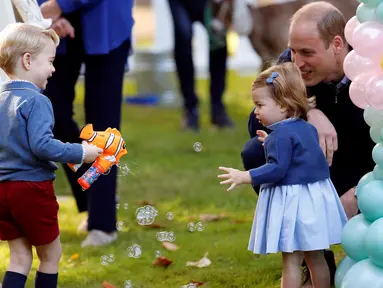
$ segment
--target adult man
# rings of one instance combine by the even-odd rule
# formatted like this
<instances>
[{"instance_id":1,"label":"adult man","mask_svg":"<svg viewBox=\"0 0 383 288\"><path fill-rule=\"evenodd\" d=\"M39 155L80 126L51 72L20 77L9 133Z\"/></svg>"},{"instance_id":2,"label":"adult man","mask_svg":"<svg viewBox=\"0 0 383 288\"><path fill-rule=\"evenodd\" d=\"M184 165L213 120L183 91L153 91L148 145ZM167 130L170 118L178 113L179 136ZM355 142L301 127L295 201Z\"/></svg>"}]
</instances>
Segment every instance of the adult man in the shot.
<instances>
[{"instance_id":1,"label":"adult man","mask_svg":"<svg viewBox=\"0 0 383 288\"><path fill-rule=\"evenodd\" d=\"M310 96L316 96L317 107L308 112L307 120L317 128L319 136L320 144L329 162L331 177L340 197L349 219L358 213L357 200L355 196L355 187L362 176L373 169L374 165L371 154L374 144L369 135L369 128L363 118L363 110L355 106L349 98L349 92L350 80L344 75L343 66L343 60L352 48L347 43L344 36L344 29L346 22L341 12L329 3L325 2L314 2L304 6L293 15L291 22L289 34L289 48L280 57L278 62L293 61L300 69ZM256 130L265 128L260 125L252 112L249 119L249 132L252 138L246 144L242 153L242 157L245 169L255 168L265 163L262 145L256 136ZM332 252L327 251L326 256L333 279L335 269Z\"/></svg>"},{"instance_id":2,"label":"adult man","mask_svg":"<svg viewBox=\"0 0 383 288\"><path fill-rule=\"evenodd\" d=\"M195 84L194 69L192 55L192 36L193 38L192 24L197 21L202 23L206 28L208 33L210 50L209 59L210 78L211 110L211 120L212 124L220 128L232 127L233 123L229 117L222 102L222 97L225 89L226 81L227 44L226 41L226 29L221 22L214 20L215 10L221 1L203 0L188 1L186 0L168 0L172 16L174 29L174 55L180 87L184 100L184 111L183 128L198 131L200 127L199 120L198 98L195 91Z\"/></svg>"}]
</instances>

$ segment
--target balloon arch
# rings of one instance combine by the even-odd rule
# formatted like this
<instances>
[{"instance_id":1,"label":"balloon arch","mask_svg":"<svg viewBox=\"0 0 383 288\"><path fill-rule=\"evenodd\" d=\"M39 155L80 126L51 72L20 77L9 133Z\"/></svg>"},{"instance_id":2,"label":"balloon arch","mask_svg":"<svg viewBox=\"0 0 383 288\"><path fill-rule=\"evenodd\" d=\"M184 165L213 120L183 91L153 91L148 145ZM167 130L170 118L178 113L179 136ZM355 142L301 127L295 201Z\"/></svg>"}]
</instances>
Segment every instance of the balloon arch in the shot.
<instances>
[{"instance_id":1,"label":"balloon arch","mask_svg":"<svg viewBox=\"0 0 383 288\"><path fill-rule=\"evenodd\" d=\"M343 65L346 76L352 81L349 93L354 104L364 110L364 120L370 127L370 136L376 144L372 151L372 157L376 165L374 169L361 178L357 186L358 205L361 213L350 220L344 228L342 236L342 244L347 256L342 261L337 269L335 283L336 288L383 287L383 128L383 0L359 0L360 4L356 11L356 15L347 22L345 29L345 39L354 48L346 57Z\"/></svg>"}]
</instances>

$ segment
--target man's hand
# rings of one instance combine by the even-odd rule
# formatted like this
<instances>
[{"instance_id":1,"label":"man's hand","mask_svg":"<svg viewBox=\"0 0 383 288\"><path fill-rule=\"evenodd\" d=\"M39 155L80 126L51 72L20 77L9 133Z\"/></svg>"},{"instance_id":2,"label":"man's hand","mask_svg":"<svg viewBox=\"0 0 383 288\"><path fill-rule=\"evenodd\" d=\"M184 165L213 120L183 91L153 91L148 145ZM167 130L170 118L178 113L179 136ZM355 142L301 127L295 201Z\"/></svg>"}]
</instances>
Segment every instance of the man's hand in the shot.
<instances>
[{"instance_id":1,"label":"man's hand","mask_svg":"<svg viewBox=\"0 0 383 288\"><path fill-rule=\"evenodd\" d=\"M54 29L60 38L64 38L68 36L72 38L76 37L75 36L75 32L74 28L66 18L60 17L62 18L60 18L52 24L51 28Z\"/></svg>"},{"instance_id":2,"label":"man's hand","mask_svg":"<svg viewBox=\"0 0 383 288\"><path fill-rule=\"evenodd\" d=\"M46 2L45 2L40 6L41 12L44 18L49 19L53 19L51 20L55 21L61 16L62 12L62 11L58 4L56 0L50 0Z\"/></svg>"},{"instance_id":3,"label":"man's hand","mask_svg":"<svg viewBox=\"0 0 383 288\"><path fill-rule=\"evenodd\" d=\"M221 181L220 184L222 185L227 184L231 184L231 186L226 190L228 191L232 190L234 188L238 185L243 184L251 184L252 180L249 172L247 171L241 171L237 169L230 168L224 167L219 167L219 169L228 173L229 174L224 174L218 175L218 178L228 179L227 180Z\"/></svg>"},{"instance_id":4,"label":"man's hand","mask_svg":"<svg viewBox=\"0 0 383 288\"><path fill-rule=\"evenodd\" d=\"M358 211L357 198L355 195L355 187L349 189L345 194L340 197L342 204L348 218L349 219L350 219L356 215L357 215Z\"/></svg>"},{"instance_id":5,"label":"man's hand","mask_svg":"<svg viewBox=\"0 0 383 288\"><path fill-rule=\"evenodd\" d=\"M337 133L333 125L329 120L323 113L323 112L317 109L311 109L307 115L308 122L310 123L317 129L319 138L319 143L325 155L330 167L332 164L334 152L338 150L338 142Z\"/></svg>"}]
</instances>

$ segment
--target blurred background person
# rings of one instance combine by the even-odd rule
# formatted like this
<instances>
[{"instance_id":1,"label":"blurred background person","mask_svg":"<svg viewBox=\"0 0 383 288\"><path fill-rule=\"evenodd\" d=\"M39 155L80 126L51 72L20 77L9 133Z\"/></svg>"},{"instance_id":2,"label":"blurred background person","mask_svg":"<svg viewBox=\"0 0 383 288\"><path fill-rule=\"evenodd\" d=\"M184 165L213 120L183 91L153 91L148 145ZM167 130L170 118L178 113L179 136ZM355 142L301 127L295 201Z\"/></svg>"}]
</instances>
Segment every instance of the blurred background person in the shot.
<instances>
[{"instance_id":1,"label":"blurred background person","mask_svg":"<svg viewBox=\"0 0 383 288\"><path fill-rule=\"evenodd\" d=\"M81 67L85 63L85 96L84 103L86 123L92 123L95 131L102 131L110 127L119 129L121 117L122 89L128 54L131 48L131 33L134 22L132 14L133 0L95 1L60 0L38 0L43 16L54 21L52 27L62 38L54 64L56 71L47 86L45 93L52 102L55 115L55 126L54 131L55 137L64 142L79 142L80 129L73 118L73 102L75 98L75 86L79 76ZM88 210L88 219L83 224L81 228L89 231L87 238L83 241L81 246L97 246L109 244L117 239L116 222L116 167L113 167L109 175L98 179L87 191L83 191L77 180L86 170L89 166L82 167L75 173L65 165L63 165L80 213Z\"/></svg>"},{"instance_id":2,"label":"blurred background person","mask_svg":"<svg viewBox=\"0 0 383 288\"><path fill-rule=\"evenodd\" d=\"M211 123L217 127L222 128L233 127L233 124L227 113L222 101L222 97L225 90L226 83L227 61L228 51L227 53L226 30L219 21L214 21L215 15L218 11L218 5L221 0L216 1L208 0L168 0L173 21L174 33L174 55L180 87L184 102L184 115L182 128L197 131L201 128L199 120L200 116L198 105L199 101L195 89L195 71L193 62L192 47L193 31L192 27L194 22L199 22L203 24L208 31L210 49L209 54L211 118Z\"/></svg>"}]
</instances>

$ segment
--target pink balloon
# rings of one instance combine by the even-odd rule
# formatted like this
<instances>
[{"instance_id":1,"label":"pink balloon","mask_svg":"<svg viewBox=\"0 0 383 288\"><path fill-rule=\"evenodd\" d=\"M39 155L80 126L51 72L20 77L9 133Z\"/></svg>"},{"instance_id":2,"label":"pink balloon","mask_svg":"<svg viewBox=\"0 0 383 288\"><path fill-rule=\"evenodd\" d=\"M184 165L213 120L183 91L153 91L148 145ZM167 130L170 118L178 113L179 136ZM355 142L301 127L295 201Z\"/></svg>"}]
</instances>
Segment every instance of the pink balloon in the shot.
<instances>
[{"instance_id":1,"label":"pink balloon","mask_svg":"<svg viewBox=\"0 0 383 288\"><path fill-rule=\"evenodd\" d=\"M346 40L351 46L353 46L352 41L352 39L353 33L355 29L360 23L358 20L356 15L349 19L349 20L346 25L345 28L344 32Z\"/></svg>"},{"instance_id":2,"label":"pink balloon","mask_svg":"<svg viewBox=\"0 0 383 288\"><path fill-rule=\"evenodd\" d=\"M349 79L353 81L357 76L367 72L373 71L377 71L381 70L380 66L370 58L360 56L357 52L353 50L348 53L344 60L343 66L344 70L344 72Z\"/></svg>"},{"instance_id":3,"label":"pink balloon","mask_svg":"<svg viewBox=\"0 0 383 288\"><path fill-rule=\"evenodd\" d=\"M369 105L366 100L366 96L365 91L366 83L375 76L377 75L376 73L368 72L360 75L356 77L354 81L353 80L350 86L349 93L350 98L354 104L355 105L360 108L363 109L367 108Z\"/></svg>"},{"instance_id":4,"label":"pink balloon","mask_svg":"<svg viewBox=\"0 0 383 288\"><path fill-rule=\"evenodd\" d=\"M366 100L369 105L373 108L377 110L383 110L383 74L378 74L380 75L376 75L369 80L366 85L365 90Z\"/></svg>"},{"instance_id":5,"label":"pink balloon","mask_svg":"<svg viewBox=\"0 0 383 288\"><path fill-rule=\"evenodd\" d=\"M353 33L352 40L354 50L360 55L364 57L368 57L374 60L379 60L383 55L383 25L377 22L369 21L362 23L355 28Z\"/></svg>"}]
</instances>

